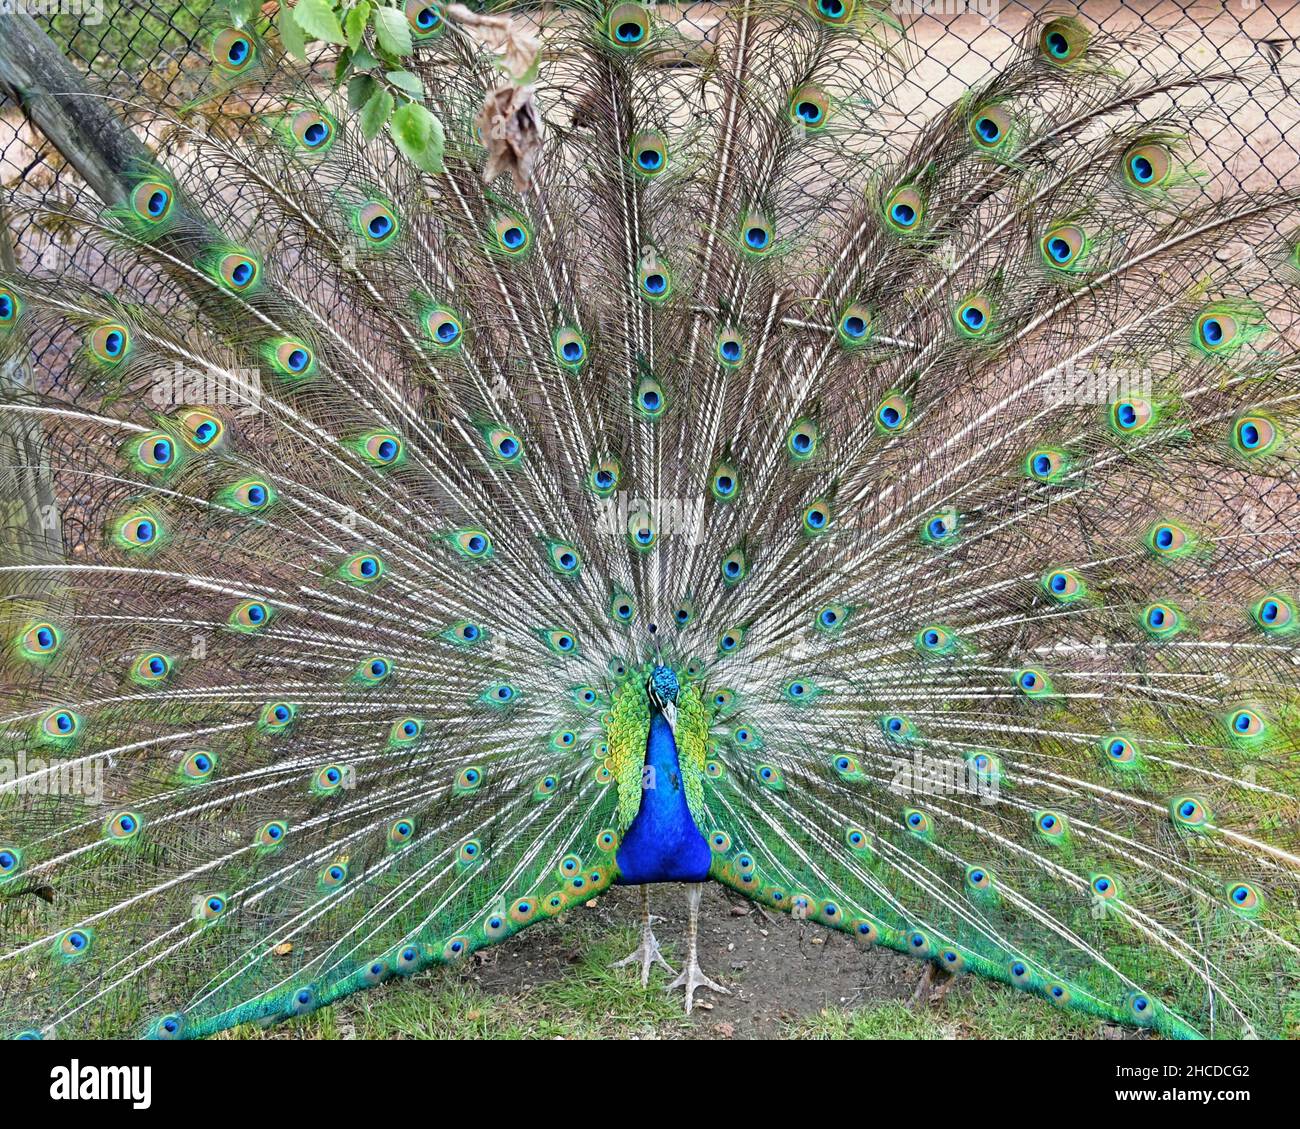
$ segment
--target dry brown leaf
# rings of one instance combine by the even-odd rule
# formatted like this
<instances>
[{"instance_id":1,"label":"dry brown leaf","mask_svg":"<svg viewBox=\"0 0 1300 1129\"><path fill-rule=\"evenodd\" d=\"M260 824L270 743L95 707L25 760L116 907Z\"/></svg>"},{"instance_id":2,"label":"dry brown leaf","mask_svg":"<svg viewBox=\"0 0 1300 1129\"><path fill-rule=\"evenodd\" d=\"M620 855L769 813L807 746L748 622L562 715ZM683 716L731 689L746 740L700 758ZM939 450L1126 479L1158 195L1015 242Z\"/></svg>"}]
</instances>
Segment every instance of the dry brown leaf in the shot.
<instances>
[{"instance_id":1,"label":"dry brown leaf","mask_svg":"<svg viewBox=\"0 0 1300 1129\"><path fill-rule=\"evenodd\" d=\"M483 105L474 121L489 153L483 175L486 182L490 182L503 173L510 173L516 190L523 192L530 186L533 170L541 150L543 127L533 88L504 84L488 92Z\"/></svg>"}]
</instances>

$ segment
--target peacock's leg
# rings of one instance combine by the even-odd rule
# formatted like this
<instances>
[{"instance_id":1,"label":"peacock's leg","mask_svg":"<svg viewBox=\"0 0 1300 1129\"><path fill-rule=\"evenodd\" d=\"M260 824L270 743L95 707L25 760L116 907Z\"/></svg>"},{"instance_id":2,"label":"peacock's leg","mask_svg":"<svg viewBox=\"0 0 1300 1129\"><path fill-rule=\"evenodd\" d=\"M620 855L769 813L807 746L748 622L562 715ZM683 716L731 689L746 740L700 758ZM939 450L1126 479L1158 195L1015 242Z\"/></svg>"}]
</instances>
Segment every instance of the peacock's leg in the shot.
<instances>
[{"instance_id":1,"label":"peacock's leg","mask_svg":"<svg viewBox=\"0 0 1300 1129\"><path fill-rule=\"evenodd\" d=\"M671 974L675 972L668 964L662 955L659 944L652 931L652 916L650 912L649 886L644 884L640 887L642 892L642 935L640 944L629 956L612 963L609 967L621 967L639 961L641 968L641 982L643 987L647 986L651 967L657 961Z\"/></svg>"},{"instance_id":2,"label":"peacock's leg","mask_svg":"<svg viewBox=\"0 0 1300 1129\"><path fill-rule=\"evenodd\" d=\"M693 1006L693 996L696 989L703 987L722 994L730 994L728 990L705 976L700 969L697 960L698 934L698 916L703 887L703 883L692 883L687 885L688 915L688 955L683 970L668 987L668 991L685 986L686 1014L690 1013Z\"/></svg>"},{"instance_id":3,"label":"peacock's leg","mask_svg":"<svg viewBox=\"0 0 1300 1129\"><path fill-rule=\"evenodd\" d=\"M957 978L943 971L934 961L927 961L921 978L908 1005L909 1009L915 1011L940 1002Z\"/></svg>"}]
</instances>

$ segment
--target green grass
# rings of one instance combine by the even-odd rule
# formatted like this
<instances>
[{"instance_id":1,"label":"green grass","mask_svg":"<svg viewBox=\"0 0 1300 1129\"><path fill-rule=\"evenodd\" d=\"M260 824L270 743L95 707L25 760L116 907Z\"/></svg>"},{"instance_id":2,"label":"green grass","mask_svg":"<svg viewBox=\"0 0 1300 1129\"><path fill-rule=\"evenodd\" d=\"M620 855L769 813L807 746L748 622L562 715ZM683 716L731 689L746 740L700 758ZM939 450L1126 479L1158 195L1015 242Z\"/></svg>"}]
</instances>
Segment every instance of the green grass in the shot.
<instances>
[{"instance_id":1,"label":"green grass","mask_svg":"<svg viewBox=\"0 0 1300 1129\"><path fill-rule=\"evenodd\" d=\"M632 928L604 933L598 941L584 944L579 958L557 978L517 992L492 994L468 981L460 971L444 969L356 996L329 1009L263 1030L247 1024L222 1037L242 1038L361 1039L573 1039L669 1037L690 1027L679 996L668 996L657 976L646 989L625 969L610 969L608 965L634 948L637 934Z\"/></svg>"},{"instance_id":2,"label":"green grass","mask_svg":"<svg viewBox=\"0 0 1300 1129\"><path fill-rule=\"evenodd\" d=\"M1094 1039L1100 1036L1101 1021L1044 1005L1043 1001L973 978L961 985L961 991L949 995L937 1006L914 1011L899 1002L884 1003L852 1011L835 1008L787 1026L786 1036L805 1040L870 1039L911 1040Z\"/></svg>"},{"instance_id":3,"label":"green grass","mask_svg":"<svg viewBox=\"0 0 1300 1129\"><path fill-rule=\"evenodd\" d=\"M559 922L572 963L540 973L537 983L502 992L487 991L461 970L441 969L352 997L331 1008L264 1029L249 1024L217 1037L241 1039L673 1039L689 1034L698 1021L684 1016L681 993L665 994L663 976L656 970L647 989L628 969L609 969L609 963L631 951L637 940L636 929L600 930L590 921L569 918ZM1011 990L970 977L960 982L938 1004L914 1011L898 1002L877 1003L854 1010L827 1008L815 1015L781 1024L781 1037L806 1040L1083 1039L1101 1037L1102 1022L1056 1009ZM523 953L506 951L495 958L504 962L525 960Z\"/></svg>"}]
</instances>

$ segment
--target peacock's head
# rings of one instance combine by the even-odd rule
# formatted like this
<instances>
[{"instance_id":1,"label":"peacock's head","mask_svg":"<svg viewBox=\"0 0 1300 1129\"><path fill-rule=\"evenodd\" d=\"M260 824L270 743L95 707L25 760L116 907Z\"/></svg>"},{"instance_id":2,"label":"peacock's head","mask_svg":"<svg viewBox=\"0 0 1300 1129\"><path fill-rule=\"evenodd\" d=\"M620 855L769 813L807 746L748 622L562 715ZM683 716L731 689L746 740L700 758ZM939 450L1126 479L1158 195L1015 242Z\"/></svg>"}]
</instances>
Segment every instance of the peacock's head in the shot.
<instances>
[{"instance_id":1,"label":"peacock's head","mask_svg":"<svg viewBox=\"0 0 1300 1129\"><path fill-rule=\"evenodd\" d=\"M647 684L647 692L653 704L662 711L665 704L676 704L679 688L679 682L675 672L671 667L656 665L653 669Z\"/></svg>"}]
</instances>

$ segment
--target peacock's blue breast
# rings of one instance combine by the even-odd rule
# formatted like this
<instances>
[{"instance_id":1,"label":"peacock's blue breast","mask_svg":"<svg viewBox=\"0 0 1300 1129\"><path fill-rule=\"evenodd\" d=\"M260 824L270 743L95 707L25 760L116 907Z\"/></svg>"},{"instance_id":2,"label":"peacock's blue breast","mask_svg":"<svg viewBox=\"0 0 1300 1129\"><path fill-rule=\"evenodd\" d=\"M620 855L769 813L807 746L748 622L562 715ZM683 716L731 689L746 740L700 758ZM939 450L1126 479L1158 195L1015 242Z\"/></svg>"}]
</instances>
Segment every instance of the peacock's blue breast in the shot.
<instances>
[{"instance_id":1,"label":"peacock's blue breast","mask_svg":"<svg viewBox=\"0 0 1300 1129\"><path fill-rule=\"evenodd\" d=\"M619 883L634 884L673 881L696 882L707 878L712 856L709 846L694 821L687 804L672 730L663 716L656 711L652 720L647 745L641 806L622 839L616 857L620 872Z\"/></svg>"}]
</instances>

